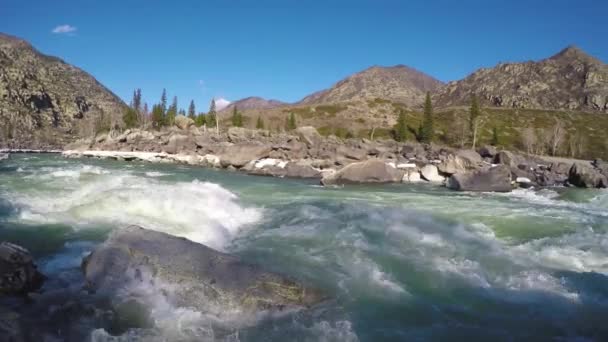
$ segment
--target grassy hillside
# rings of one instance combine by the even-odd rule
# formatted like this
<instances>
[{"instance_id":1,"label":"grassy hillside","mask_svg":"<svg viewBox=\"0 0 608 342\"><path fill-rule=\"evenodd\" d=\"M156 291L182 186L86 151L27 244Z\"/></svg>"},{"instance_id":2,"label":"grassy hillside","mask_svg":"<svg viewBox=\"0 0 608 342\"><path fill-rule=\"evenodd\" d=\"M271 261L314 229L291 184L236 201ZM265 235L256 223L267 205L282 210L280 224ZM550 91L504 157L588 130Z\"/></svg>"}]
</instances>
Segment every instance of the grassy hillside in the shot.
<instances>
[{"instance_id":1,"label":"grassy hillside","mask_svg":"<svg viewBox=\"0 0 608 342\"><path fill-rule=\"evenodd\" d=\"M482 108L483 123L480 127L478 146L491 143L495 127L499 138L499 146L511 149L525 149L522 139L522 133L527 128L533 128L537 139L541 140L543 135L550 132L558 120L562 122L566 131L559 155L570 155L570 140L574 140L579 147L575 157L608 159L608 114L564 111ZM243 112L246 127L254 128L258 116L262 117L268 130L275 131L284 130L286 121L290 113L295 113L299 126L308 125L315 126L321 134L328 135L333 134L341 138L354 137L370 138L373 129L374 139L390 138L400 110L405 110L408 126L416 129L422 121L422 110L409 110L400 104L381 99L328 105L284 107L267 110L252 110ZM435 110L435 141L453 146L469 146L468 135L468 107L454 107ZM224 126L230 126L230 116L225 113L222 119ZM415 140L415 136L410 132L408 139Z\"/></svg>"}]
</instances>

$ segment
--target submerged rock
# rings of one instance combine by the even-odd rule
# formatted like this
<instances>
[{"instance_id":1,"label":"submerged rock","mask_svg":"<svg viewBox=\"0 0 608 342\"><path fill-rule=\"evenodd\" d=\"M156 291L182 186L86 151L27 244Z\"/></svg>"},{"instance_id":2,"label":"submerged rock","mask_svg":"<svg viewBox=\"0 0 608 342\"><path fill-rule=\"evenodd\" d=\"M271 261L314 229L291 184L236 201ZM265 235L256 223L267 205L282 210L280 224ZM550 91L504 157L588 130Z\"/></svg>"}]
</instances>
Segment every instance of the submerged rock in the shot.
<instances>
[{"instance_id":1,"label":"submerged rock","mask_svg":"<svg viewBox=\"0 0 608 342\"><path fill-rule=\"evenodd\" d=\"M83 269L88 287L93 290L110 294L139 291L146 287L153 287L157 293L161 293L171 304L181 307L193 307L203 312L215 309L253 312L264 310L279 310L309 307L325 299L320 291L303 285L279 274L268 272L259 267L242 261L236 257L216 251L206 246L181 238L135 226L131 226L113 232L107 241L101 245L83 261Z\"/></svg>"},{"instance_id":2,"label":"submerged rock","mask_svg":"<svg viewBox=\"0 0 608 342\"><path fill-rule=\"evenodd\" d=\"M401 182L404 172L378 159L371 159L366 161L353 163L348 165L334 173L326 175L320 182L324 185L346 184L359 183L382 183Z\"/></svg>"},{"instance_id":3,"label":"submerged rock","mask_svg":"<svg viewBox=\"0 0 608 342\"><path fill-rule=\"evenodd\" d=\"M454 190L463 191L497 192L508 192L512 191L511 180L511 172L509 167L505 165L500 165L492 168L479 170L474 172L465 173L452 175L447 182L447 187Z\"/></svg>"},{"instance_id":4,"label":"submerged rock","mask_svg":"<svg viewBox=\"0 0 608 342\"><path fill-rule=\"evenodd\" d=\"M0 245L0 295L6 294L13 295L19 295L28 293L39 289L42 285L45 278L38 270L29 251L17 245L7 242L2 242Z\"/></svg>"},{"instance_id":5,"label":"submerged rock","mask_svg":"<svg viewBox=\"0 0 608 342\"><path fill-rule=\"evenodd\" d=\"M0 160L5 160L9 158L9 154L7 153L0 153Z\"/></svg>"},{"instance_id":6,"label":"submerged rock","mask_svg":"<svg viewBox=\"0 0 608 342\"><path fill-rule=\"evenodd\" d=\"M9 308L0 307L0 341L5 341L16 342L25 341L23 331L20 324L20 315L17 313L8 309Z\"/></svg>"}]
</instances>

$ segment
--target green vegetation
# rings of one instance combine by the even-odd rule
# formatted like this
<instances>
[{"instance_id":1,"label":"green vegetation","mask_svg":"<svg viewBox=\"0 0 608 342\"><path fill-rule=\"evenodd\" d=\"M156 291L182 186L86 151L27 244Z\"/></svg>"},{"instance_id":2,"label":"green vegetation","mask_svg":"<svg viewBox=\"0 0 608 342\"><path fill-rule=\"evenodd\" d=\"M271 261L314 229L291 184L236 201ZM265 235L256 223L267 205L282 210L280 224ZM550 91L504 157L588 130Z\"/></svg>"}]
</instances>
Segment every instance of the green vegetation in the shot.
<instances>
[{"instance_id":1,"label":"green vegetation","mask_svg":"<svg viewBox=\"0 0 608 342\"><path fill-rule=\"evenodd\" d=\"M232 126L237 127L243 127L243 119L242 115L238 110L236 104L233 108L232 121Z\"/></svg>"},{"instance_id":2,"label":"green vegetation","mask_svg":"<svg viewBox=\"0 0 608 342\"><path fill-rule=\"evenodd\" d=\"M168 126L173 126L175 122L175 117L176 117L178 113L178 109L177 98L178 97L174 96L171 106L168 109L165 115L165 125Z\"/></svg>"},{"instance_id":3,"label":"green vegetation","mask_svg":"<svg viewBox=\"0 0 608 342\"><path fill-rule=\"evenodd\" d=\"M325 118L329 117L331 118L336 117L337 113L344 111L347 107L343 105L318 105L320 106L306 107L299 107L286 109L282 111L287 114L294 113L303 119L321 118Z\"/></svg>"},{"instance_id":4,"label":"green vegetation","mask_svg":"<svg viewBox=\"0 0 608 342\"><path fill-rule=\"evenodd\" d=\"M424 108L424 114L423 121L419 129L419 141L425 143L429 143L433 140L434 136L433 110L430 94L431 93L427 92L426 97Z\"/></svg>"},{"instance_id":5,"label":"green vegetation","mask_svg":"<svg viewBox=\"0 0 608 342\"><path fill-rule=\"evenodd\" d=\"M195 121L195 126L200 127L204 125L205 125L206 121L206 117L204 113L200 113L196 116Z\"/></svg>"},{"instance_id":6,"label":"green vegetation","mask_svg":"<svg viewBox=\"0 0 608 342\"><path fill-rule=\"evenodd\" d=\"M164 116L165 116L163 108L162 109L162 104L154 104L153 107L151 116L152 126L156 129L160 129L164 124Z\"/></svg>"},{"instance_id":7,"label":"green vegetation","mask_svg":"<svg viewBox=\"0 0 608 342\"><path fill-rule=\"evenodd\" d=\"M208 127L211 128L215 127L217 124L217 119L216 106L215 99L212 99L212 100L209 111L206 116L205 121Z\"/></svg>"},{"instance_id":8,"label":"green vegetation","mask_svg":"<svg viewBox=\"0 0 608 342\"><path fill-rule=\"evenodd\" d=\"M195 105L193 100L191 100L188 110L188 117L193 120L196 121L196 112Z\"/></svg>"},{"instance_id":9,"label":"green vegetation","mask_svg":"<svg viewBox=\"0 0 608 342\"><path fill-rule=\"evenodd\" d=\"M124 123L126 128L132 128L137 126L138 122L138 116L137 112L134 108L128 107L125 111L123 115L123 121Z\"/></svg>"},{"instance_id":10,"label":"green vegetation","mask_svg":"<svg viewBox=\"0 0 608 342\"><path fill-rule=\"evenodd\" d=\"M263 130L265 129L265 125L263 120L261 116L258 116L256 124L256 129Z\"/></svg>"},{"instance_id":11,"label":"green vegetation","mask_svg":"<svg viewBox=\"0 0 608 342\"><path fill-rule=\"evenodd\" d=\"M405 111L401 109L400 108L398 116L397 123L394 128L394 139L397 141L402 142L406 141L407 137L407 130L408 130Z\"/></svg>"}]
</instances>

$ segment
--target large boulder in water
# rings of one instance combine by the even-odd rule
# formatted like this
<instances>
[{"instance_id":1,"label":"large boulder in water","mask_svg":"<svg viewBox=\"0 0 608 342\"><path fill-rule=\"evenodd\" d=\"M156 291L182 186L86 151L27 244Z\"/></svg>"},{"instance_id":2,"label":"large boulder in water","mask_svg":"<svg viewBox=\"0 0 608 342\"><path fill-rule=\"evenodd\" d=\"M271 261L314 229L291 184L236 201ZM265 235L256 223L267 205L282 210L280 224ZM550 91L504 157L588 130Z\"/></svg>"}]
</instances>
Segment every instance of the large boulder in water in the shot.
<instances>
[{"instance_id":1,"label":"large boulder in water","mask_svg":"<svg viewBox=\"0 0 608 342\"><path fill-rule=\"evenodd\" d=\"M41 287L45 278L38 270L29 251L17 245L3 241L0 245L0 295L6 294L13 295L19 295L34 291Z\"/></svg>"},{"instance_id":2,"label":"large boulder in water","mask_svg":"<svg viewBox=\"0 0 608 342\"><path fill-rule=\"evenodd\" d=\"M281 275L263 270L261 267L247 263L234 256L219 252L208 247L183 238L176 237L160 232L147 230L137 226L131 226L113 232L107 240L83 260L83 269L88 287L95 292L112 294L130 292L137 295L141 288L152 287L170 303L179 307L192 307L201 311L207 311L217 307L221 310L234 310L245 312L256 312L262 310L276 310L291 309L311 306L323 300L323 296L318 290L303 285Z\"/></svg>"},{"instance_id":3,"label":"large boulder in water","mask_svg":"<svg viewBox=\"0 0 608 342\"><path fill-rule=\"evenodd\" d=\"M607 177L601 174L598 170L593 168L590 164L584 164L580 162L575 162L570 169L568 181L569 183L578 187L591 188L604 188L608 187L608 182Z\"/></svg>"},{"instance_id":4,"label":"large boulder in water","mask_svg":"<svg viewBox=\"0 0 608 342\"><path fill-rule=\"evenodd\" d=\"M512 191L511 180L511 171L509 167L505 165L500 165L495 167L472 172L452 175L447 182L447 187L454 190L463 191L499 192L508 192Z\"/></svg>"},{"instance_id":5,"label":"large boulder in water","mask_svg":"<svg viewBox=\"0 0 608 342\"><path fill-rule=\"evenodd\" d=\"M362 183L382 183L401 182L404 172L378 159L372 159L361 162L351 163L333 174L329 174L320 181L324 185L328 185Z\"/></svg>"}]
</instances>

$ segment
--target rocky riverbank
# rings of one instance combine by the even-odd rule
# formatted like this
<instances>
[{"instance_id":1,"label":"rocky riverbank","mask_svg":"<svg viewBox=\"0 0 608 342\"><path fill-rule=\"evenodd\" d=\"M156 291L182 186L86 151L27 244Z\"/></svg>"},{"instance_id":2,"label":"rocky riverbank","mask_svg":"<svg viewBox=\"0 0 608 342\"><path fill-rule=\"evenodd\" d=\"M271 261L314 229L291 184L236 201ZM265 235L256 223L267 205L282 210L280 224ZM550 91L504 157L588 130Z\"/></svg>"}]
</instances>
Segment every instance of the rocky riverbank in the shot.
<instances>
[{"instance_id":1,"label":"rocky riverbank","mask_svg":"<svg viewBox=\"0 0 608 342\"><path fill-rule=\"evenodd\" d=\"M335 137L323 137L312 127L301 127L290 133L272 133L265 131L231 127L226 133L207 132L196 127L186 120L177 120L181 125L160 131L128 130L122 133L107 133L68 145L62 155L68 157L88 157L155 162L181 163L241 171L249 174L279 177L318 178L324 186L354 183L402 183L427 182L446 185L454 190L479 191L509 191L514 187L540 187L569 185L592 188L602 188L608 185L608 163L598 160L594 162L575 160L543 158L499 150L491 146L482 147L476 151L435 145L423 145L416 143L399 143L392 140L373 141L365 139L351 139L341 140Z\"/></svg>"}]
</instances>

